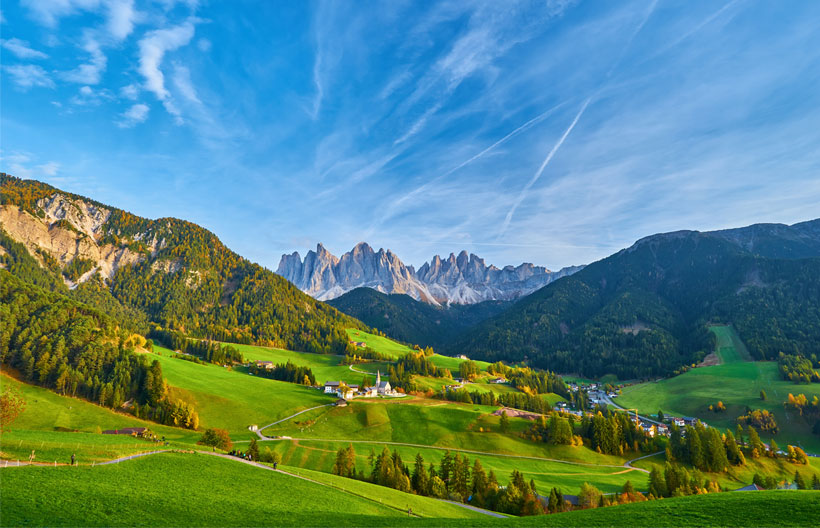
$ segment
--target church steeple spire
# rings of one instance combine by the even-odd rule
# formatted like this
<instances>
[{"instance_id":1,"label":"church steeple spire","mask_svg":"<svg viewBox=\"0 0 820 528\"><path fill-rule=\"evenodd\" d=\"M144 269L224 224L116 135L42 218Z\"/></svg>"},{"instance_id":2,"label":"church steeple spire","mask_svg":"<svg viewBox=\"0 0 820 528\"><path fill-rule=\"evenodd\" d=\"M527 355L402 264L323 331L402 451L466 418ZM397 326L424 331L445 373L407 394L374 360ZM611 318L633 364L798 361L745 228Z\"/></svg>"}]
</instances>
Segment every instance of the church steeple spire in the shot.
<instances>
[{"instance_id":1,"label":"church steeple spire","mask_svg":"<svg viewBox=\"0 0 820 528\"><path fill-rule=\"evenodd\" d=\"M377 388L379 386L381 382L380 373L380 369L377 369L377 377L376 384Z\"/></svg>"}]
</instances>

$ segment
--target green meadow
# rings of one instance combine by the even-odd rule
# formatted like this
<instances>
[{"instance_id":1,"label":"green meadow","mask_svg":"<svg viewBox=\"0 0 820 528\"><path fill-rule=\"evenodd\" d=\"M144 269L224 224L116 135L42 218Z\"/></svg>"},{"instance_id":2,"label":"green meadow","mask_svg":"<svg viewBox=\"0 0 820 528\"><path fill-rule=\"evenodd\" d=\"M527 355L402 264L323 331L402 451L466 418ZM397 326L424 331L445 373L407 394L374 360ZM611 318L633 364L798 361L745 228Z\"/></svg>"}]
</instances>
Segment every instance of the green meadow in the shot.
<instances>
[{"instance_id":1,"label":"green meadow","mask_svg":"<svg viewBox=\"0 0 820 528\"><path fill-rule=\"evenodd\" d=\"M174 395L194 404L199 414L201 427L223 427L233 434L247 431L248 425L255 424L261 427L305 409L333 402L333 398L316 389L301 385L251 376L244 372L211 364L200 364L171 357L171 352L161 347L154 348L163 355L152 355L162 363L163 372Z\"/></svg>"},{"instance_id":2,"label":"green meadow","mask_svg":"<svg viewBox=\"0 0 820 528\"><path fill-rule=\"evenodd\" d=\"M576 464L564 462L461 452L472 462L478 458L487 472L494 471L500 484L506 485L513 470L520 470L528 481L532 479L541 493L548 492L551 487L563 488L564 493L576 494L583 482L594 482L597 487L606 492L618 492L629 479L637 489L646 489L648 480L647 473L622 467L623 460L612 460L614 467L592 463ZM391 452L396 451L412 470L416 454L421 454L428 466L431 462L438 466L447 449L442 448L390 445L363 442L359 443L300 440L296 441L283 440L260 442L260 449L268 448L281 454L284 465L331 473L337 450L352 444L356 453L357 470L370 474L369 457L371 452L378 454L386 447ZM561 451L585 448L566 448L552 453L561 457ZM455 456L456 451L450 451Z\"/></svg>"},{"instance_id":3,"label":"green meadow","mask_svg":"<svg viewBox=\"0 0 820 528\"><path fill-rule=\"evenodd\" d=\"M278 364L290 361L296 365L310 367L318 384L323 384L328 381L344 381L345 383L358 385L362 383L364 375L354 371L347 365L342 365L343 356L306 353L273 348L249 345L232 345L241 351L246 360L253 361L271 361ZM389 367L389 363L381 362L356 364L352 367L357 370L372 373L371 383L375 381L375 376L379 370L383 375Z\"/></svg>"},{"instance_id":4,"label":"green meadow","mask_svg":"<svg viewBox=\"0 0 820 528\"><path fill-rule=\"evenodd\" d=\"M340 526L367 525L393 525L408 516L406 512L371 499L257 467L202 454L164 453L105 466L54 467L24 467L3 469L2 526L224 526L293 525L314 526L331 524Z\"/></svg>"},{"instance_id":5,"label":"green meadow","mask_svg":"<svg viewBox=\"0 0 820 528\"><path fill-rule=\"evenodd\" d=\"M203 454L164 453L105 466L54 467L24 467L3 469L0 526L409 526L560 526L817 526L820 522L820 491L777 491L720 493L669 499L535 517L499 519L435 500L406 494L364 483L299 469L284 468L309 480Z\"/></svg>"},{"instance_id":6,"label":"green meadow","mask_svg":"<svg viewBox=\"0 0 820 528\"><path fill-rule=\"evenodd\" d=\"M713 366L694 368L676 377L624 387L617 401L622 407L637 408L642 413L655 413L660 410L667 414L697 417L712 426L734 430L737 417L745 413L746 406L753 409L766 409L774 413L780 431L774 438L780 446L788 444L800 445L809 452L820 453L820 438L811 433L809 425L795 412L786 411L783 404L790 394L804 393L810 400L814 395L820 396L820 384L797 384L780 379L776 362L755 362L743 360L748 354L732 328L727 326L711 327L718 338L717 350L725 363ZM709 412L708 406L722 400L728 410L721 413ZM766 391L766 401L760 399L760 390ZM766 440L769 436L761 435Z\"/></svg>"}]
</instances>

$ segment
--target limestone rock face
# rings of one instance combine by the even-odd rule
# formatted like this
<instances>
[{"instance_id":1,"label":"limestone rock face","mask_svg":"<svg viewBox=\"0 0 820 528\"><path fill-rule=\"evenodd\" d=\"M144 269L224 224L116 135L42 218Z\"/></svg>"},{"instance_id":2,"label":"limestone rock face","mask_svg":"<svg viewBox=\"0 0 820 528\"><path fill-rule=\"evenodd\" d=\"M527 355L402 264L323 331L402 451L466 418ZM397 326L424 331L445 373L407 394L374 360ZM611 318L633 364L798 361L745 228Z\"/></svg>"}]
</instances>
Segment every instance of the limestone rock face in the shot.
<instances>
[{"instance_id":1,"label":"limestone rock face","mask_svg":"<svg viewBox=\"0 0 820 528\"><path fill-rule=\"evenodd\" d=\"M282 256L277 272L303 291L320 300L330 300L358 287L369 287L385 293L402 293L431 304L469 304L490 300L513 300L537 290L556 279L573 273L582 267L572 267L553 272L543 267L525 263L517 267L507 266L501 269L486 265L483 259L463 251L457 255L451 253L446 260L437 255L417 271L411 266L406 266L391 250L374 251L367 243L361 242L339 259L318 243L316 251L308 251L303 261L298 252Z\"/></svg>"}]
</instances>

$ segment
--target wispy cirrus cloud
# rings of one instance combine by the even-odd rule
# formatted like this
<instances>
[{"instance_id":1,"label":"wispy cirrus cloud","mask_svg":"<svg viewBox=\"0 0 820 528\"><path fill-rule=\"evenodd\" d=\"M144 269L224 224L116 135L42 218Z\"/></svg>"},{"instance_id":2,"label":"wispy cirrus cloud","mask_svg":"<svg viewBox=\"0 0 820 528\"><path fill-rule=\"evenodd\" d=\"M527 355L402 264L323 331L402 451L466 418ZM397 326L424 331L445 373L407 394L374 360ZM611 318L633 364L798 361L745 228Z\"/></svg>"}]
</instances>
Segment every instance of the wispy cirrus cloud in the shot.
<instances>
[{"instance_id":1,"label":"wispy cirrus cloud","mask_svg":"<svg viewBox=\"0 0 820 528\"><path fill-rule=\"evenodd\" d=\"M107 56L103 53L101 45L93 31L88 30L85 34L82 49L90 55L88 62L81 64L73 70L61 73L62 78L70 82L87 85L94 85L99 84L107 65Z\"/></svg>"},{"instance_id":2,"label":"wispy cirrus cloud","mask_svg":"<svg viewBox=\"0 0 820 528\"><path fill-rule=\"evenodd\" d=\"M170 92L165 85L165 77L161 69L162 62L166 53L176 50L188 44L194 36L196 19L190 19L183 23L167 28L150 31L139 41L139 72L143 76L145 89L153 93L163 104L168 112L173 115L178 123L183 123L181 112L174 101Z\"/></svg>"},{"instance_id":3,"label":"wispy cirrus cloud","mask_svg":"<svg viewBox=\"0 0 820 528\"><path fill-rule=\"evenodd\" d=\"M48 55L40 51L31 48L29 42L16 38L9 39L0 39L0 45L21 59L44 59L48 58Z\"/></svg>"},{"instance_id":4,"label":"wispy cirrus cloud","mask_svg":"<svg viewBox=\"0 0 820 528\"><path fill-rule=\"evenodd\" d=\"M150 109L147 104L138 103L133 105L121 115L119 120L116 121L117 126L121 128L131 128L145 121L148 117Z\"/></svg>"},{"instance_id":5,"label":"wispy cirrus cloud","mask_svg":"<svg viewBox=\"0 0 820 528\"><path fill-rule=\"evenodd\" d=\"M54 88L55 84L45 69L38 65L25 64L27 65L20 65L4 66L3 68L11 77L16 86L24 91L34 87Z\"/></svg>"}]
</instances>

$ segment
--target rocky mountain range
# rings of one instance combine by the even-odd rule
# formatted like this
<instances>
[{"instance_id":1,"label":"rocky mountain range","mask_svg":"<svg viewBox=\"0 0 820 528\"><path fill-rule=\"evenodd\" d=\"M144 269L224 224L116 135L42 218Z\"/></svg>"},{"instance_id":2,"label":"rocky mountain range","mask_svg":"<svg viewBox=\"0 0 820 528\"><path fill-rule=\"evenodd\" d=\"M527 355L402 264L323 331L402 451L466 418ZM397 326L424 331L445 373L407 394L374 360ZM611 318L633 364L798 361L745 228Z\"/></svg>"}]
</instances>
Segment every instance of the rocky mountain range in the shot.
<instances>
[{"instance_id":1,"label":"rocky mountain range","mask_svg":"<svg viewBox=\"0 0 820 528\"><path fill-rule=\"evenodd\" d=\"M318 244L316 251L308 251L303 260L298 252L282 256L277 272L306 293L322 301L334 299L355 288L367 287L389 294L406 294L415 299L435 305L452 304L471 304L489 300L514 300L531 293L555 280L581 270L580 266L567 267L555 272L529 263L501 268L486 264L483 259L463 251L456 255L452 253L445 260L437 255L417 271L411 266L405 265L392 251L381 249L376 251L363 241L339 258L331 254L322 244Z\"/></svg>"}]
</instances>

